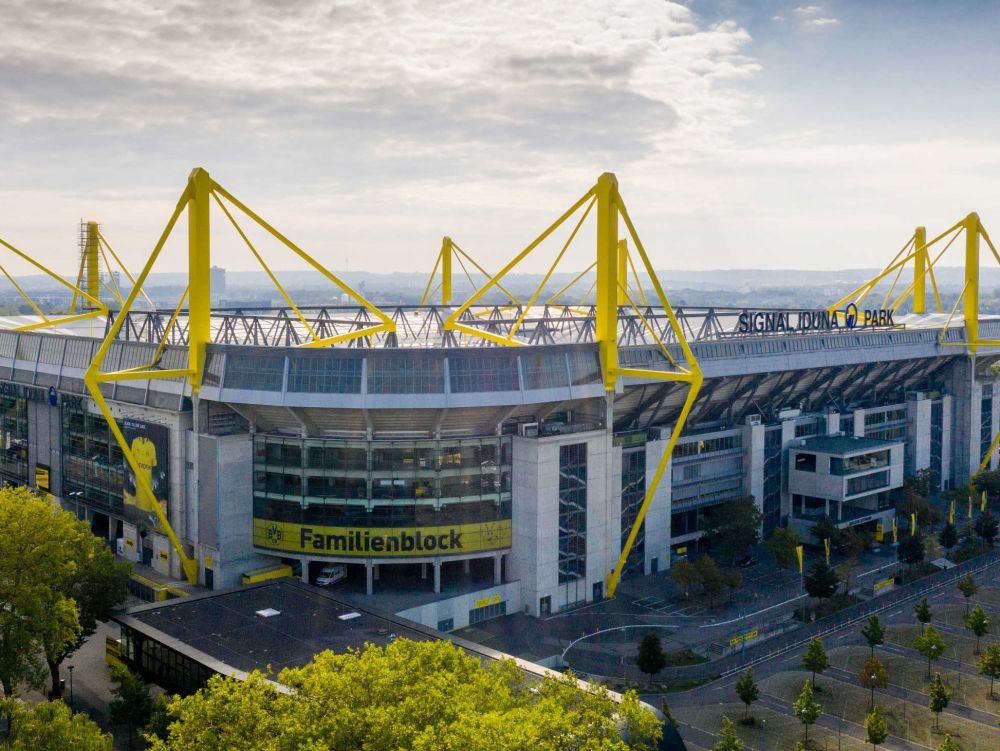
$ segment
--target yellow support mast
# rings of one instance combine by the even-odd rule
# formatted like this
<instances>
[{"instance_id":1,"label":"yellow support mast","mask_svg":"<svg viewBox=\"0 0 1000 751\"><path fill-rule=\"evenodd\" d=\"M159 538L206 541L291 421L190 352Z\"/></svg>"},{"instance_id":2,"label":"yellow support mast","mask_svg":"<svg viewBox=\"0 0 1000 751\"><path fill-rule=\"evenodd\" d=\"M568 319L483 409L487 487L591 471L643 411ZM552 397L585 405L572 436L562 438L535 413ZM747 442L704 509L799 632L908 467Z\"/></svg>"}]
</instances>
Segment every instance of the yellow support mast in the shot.
<instances>
[{"instance_id":1,"label":"yellow support mast","mask_svg":"<svg viewBox=\"0 0 1000 751\"><path fill-rule=\"evenodd\" d=\"M913 313L923 315L926 311L926 277L929 267L928 263L929 259L926 230L925 226L918 226L914 233L914 241L915 253L913 295Z\"/></svg>"}]
</instances>

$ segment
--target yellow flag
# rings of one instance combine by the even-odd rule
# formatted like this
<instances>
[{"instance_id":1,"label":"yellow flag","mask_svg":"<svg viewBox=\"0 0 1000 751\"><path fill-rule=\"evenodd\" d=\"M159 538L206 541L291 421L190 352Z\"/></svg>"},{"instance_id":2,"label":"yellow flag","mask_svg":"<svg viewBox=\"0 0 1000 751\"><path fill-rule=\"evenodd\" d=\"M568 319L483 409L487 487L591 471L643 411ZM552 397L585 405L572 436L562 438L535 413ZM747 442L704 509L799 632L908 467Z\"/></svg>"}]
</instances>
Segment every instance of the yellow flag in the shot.
<instances>
[{"instance_id":1,"label":"yellow flag","mask_svg":"<svg viewBox=\"0 0 1000 751\"><path fill-rule=\"evenodd\" d=\"M981 496L980 512L985 512L986 508L987 500L987 494L985 490L983 490Z\"/></svg>"},{"instance_id":2,"label":"yellow flag","mask_svg":"<svg viewBox=\"0 0 1000 751\"><path fill-rule=\"evenodd\" d=\"M972 506L973 502L973 499L971 494L969 495L968 504L968 518L972 519L973 513Z\"/></svg>"},{"instance_id":3,"label":"yellow flag","mask_svg":"<svg viewBox=\"0 0 1000 751\"><path fill-rule=\"evenodd\" d=\"M911 532L911 536L914 536L916 532L916 514L911 512L911 527L910 525Z\"/></svg>"},{"instance_id":4,"label":"yellow flag","mask_svg":"<svg viewBox=\"0 0 1000 751\"><path fill-rule=\"evenodd\" d=\"M803 573L803 546L799 544L796 548L796 552L800 573Z\"/></svg>"},{"instance_id":5,"label":"yellow flag","mask_svg":"<svg viewBox=\"0 0 1000 751\"><path fill-rule=\"evenodd\" d=\"M893 540L894 544L898 542L898 535L897 520L895 515L892 520L892 526Z\"/></svg>"},{"instance_id":6,"label":"yellow flag","mask_svg":"<svg viewBox=\"0 0 1000 751\"><path fill-rule=\"evenodd\" d=\"M830 545L829 538L825 538L824 541L826 561L827 565L829 565L830 559Z\"/></svg>"},{"instance_id":7,"label":"yellow flag","mask_svg":"<svg viewBox=\"0 0 1000 751\"><path fill-rule=\"evenodd\" d=\"M953 500L950 505L949 515L948 519L948 523L953 525L955 516L955 501Z\"/></svg>"},{"instance_id":8,"label":"yellow flag","mask_svg":"<svg viewBox=\"0 0 1000 751\"><path fill-rule=\"evenodd\" d=\"M877 542L884 542L884 526L881 522L876 524L875 538Z\"/></svg>"}]
</instances>

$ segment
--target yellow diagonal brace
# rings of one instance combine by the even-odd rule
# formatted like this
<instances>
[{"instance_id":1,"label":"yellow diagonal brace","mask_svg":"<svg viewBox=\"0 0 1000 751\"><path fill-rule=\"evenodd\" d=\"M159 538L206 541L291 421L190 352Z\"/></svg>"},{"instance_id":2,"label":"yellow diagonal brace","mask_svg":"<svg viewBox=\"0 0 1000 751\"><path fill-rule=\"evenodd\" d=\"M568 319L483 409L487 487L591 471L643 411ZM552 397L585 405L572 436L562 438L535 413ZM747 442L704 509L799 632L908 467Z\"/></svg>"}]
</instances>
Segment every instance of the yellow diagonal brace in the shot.
<instances>
[{"instance_id":1,"label":"yellow diagonal brace","mask_svg":"<svg viewBox=\"0 0 1000 751\"><path fill-rule=\"evenodd\" d=\"M179 369L147 369L137 370L131 369L116 371L98 373L96 377L98 382L112 382L133 380L165 379L182 377L187 379L191 374L191 370L187 368Z\"/></svg>"},{"instance_id":2,"label":"yellow diagonal brace","mask_svg":"<svg viewBox=\"0 0 1000 751\"><path fill-rule=\"evenodd\" d=\"M490 274L481 266L475 260L471 255L463 250L463 249L453 242L452 247L473 264L474 267L488 279L492 278ZM514 304L520 305L520 300L501 284L497 281L497 287L506 295L507 295Z\"/></svg>"},{"instance_id":3,"label":"yellow diagonal brace","mask_svg":"<svg viewBox=\"0 0 1000 751\"><path fill-rule=\"evenodd\" d=\"M545 301L544 305L551 305L578 282L579 280L596 267L597 261L595 260L575 277L571 281Z\"/></svg>"},{"instance_id":4,"label":"yellow diagonal brace","mask_svg":"<svg viewBox=\"0 0 1000 751\"><path fill-rule=\"evenodd\" d=\"M97 310L93 310L84 313L45 320L45 321L15 327L10 330L19 331L28 331L48 328L64 324L105 316L107 311Z\"/></svg>"},{"instance_id":5,"label":"yellow diagonal brace","mask_svg":"<svg viewBox=\"0 0 1000 751\"><path fill-rule=\"evenodd\" d=\"M20 286L16 281L13 276L9 274L3 266L0 266L0 270L21 296L37 314L40 317L45 321L48 321L48 318Z\"/></svg>"},{"instance_id":6,"label":"yellow diagonal brace","mask_svg":"<svg viewBox=\"0 0 1000 751\"><path fill-rule=\"evenodd\" d=\"M336 336L319 339L301 344L300 346L304 348L312 348L328 346L341 342L374 335L386 330L383 324L377 324L367 328L349 331Z\"/></svg>"},{"instance_id":7,"label":"yellow diagonal brace","mask_svg":"<svg viewBox=\"0 0 1000 751\"><path fill-rule=\"evenodd\" d=\"M6 248L68 289L91 302L97 308L107 312L107 308L102 302L66 280L61 276L52 271L8 242L0 238L0 245Z\"/></svg>"}]
</instances>

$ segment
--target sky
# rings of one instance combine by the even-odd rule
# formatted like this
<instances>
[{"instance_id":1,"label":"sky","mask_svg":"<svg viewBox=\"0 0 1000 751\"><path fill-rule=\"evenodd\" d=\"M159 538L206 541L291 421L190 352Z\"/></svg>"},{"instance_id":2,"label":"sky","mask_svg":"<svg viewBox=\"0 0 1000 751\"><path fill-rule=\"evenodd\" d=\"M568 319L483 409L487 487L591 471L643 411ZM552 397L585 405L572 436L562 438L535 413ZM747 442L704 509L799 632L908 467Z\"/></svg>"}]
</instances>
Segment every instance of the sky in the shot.
<instances>
[{"instance_id":1,"label":"sky","mask_svg":"<svg viewBox=\"0 0 1000 751\"><path fill-rule=\"evenodd\" d=\"M433 0L233 0L211 4L192 0L0 0L3 42L0 46L0 238L72 274L80 219L95 219L131 268L141 268L196 165L334 271L429 271L445 233L489 269L500 268L588 189L602 172L612 171L652 262L659 269L774 268L830 269L883 266L921 223L933 234L975 209L987 228L1000 225L1000 56L993 35L1000 19L998 3L836 0L813 5L771 0L579 0L569 2ZM257 268L223 216L213 215L213 263L236 270ZM155 269L176 272L186 264L181 226ZM564 268L583 268L593 259L593 235L582 231ZM297 259L261 238L261 251L276 268L303 268ZM539 271L547 261L533 253L518 270ZM15 274L27 268L16 259L2 262Z\"/></svg>"}]
</instances>

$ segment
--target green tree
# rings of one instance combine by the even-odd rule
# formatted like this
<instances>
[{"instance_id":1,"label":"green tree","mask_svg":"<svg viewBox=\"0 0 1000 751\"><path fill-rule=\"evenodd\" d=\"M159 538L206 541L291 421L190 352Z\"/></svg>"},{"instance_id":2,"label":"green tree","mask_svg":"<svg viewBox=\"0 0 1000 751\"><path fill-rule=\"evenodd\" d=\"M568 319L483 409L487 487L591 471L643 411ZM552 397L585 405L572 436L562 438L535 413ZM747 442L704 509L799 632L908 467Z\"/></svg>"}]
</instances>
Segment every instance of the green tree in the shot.
<instances>
[{"instance_id":1,"label":"green tree","mask_svg":"<svg viewBox=\"0 0 1000 751\"><path fill-rule=\"evenodd\" d=\"M978 592L978 588L971 574L967 574L958 581L956 586L966 599L966 615L968 615L971 598Z\"/></svg>"},{"instance_id":2,"label":"green tree","mask_svg":"<svg viewBox=\"0 0 1000 751\"><path fill-rule=\"evenodd\" d=\"M138 676L119 663L110 665L113 698L107 706L112 723L126 725L128 729L128 745L131 749L135 729L144 727L151 719L154 706L147 684Z\"/></svg>"},{"instance_id":3,"label":"green tree","mask_svg":"<svg viewBox=\"0 0 1000 751\"><path fill-rule=\"evenodd\" d=\"M912 514L916 514L918 526L925 528L929 527L938 519L938 514L926 497L921 497L911 493L907 493L902 501L898 502L896 506L897 517L905 519L908 523Z\"/></svg>"},{"instance_id":4,"label":"green tree","mask_svg":"<svg viewBox=\"0 0 1000 751\"><path fill-rule=\"evenodd\" d=\"M982 636L988 633L990 624L988 616L981 606L977 605L969 614L966 620L966 625L973 633L976 637L976 641L975 654L979 654L980 641Z\"/></svg>"},{"instance_id":5,"label":"green tree","mask_svg":"<svg viewBox=\"0 0 1000 751\"><path fill-rule=\"evenodd\" d=\"M64 646L60 640L61 629L42 633L42 644L52 683L51 695L55 698L61 697L60 665L66 658L80 647L84 641L96 631L98 622L107 620L113 608L125 600L128 594L128 582L131 575L131 564L117 562L104 540L88 533L72 540L72 555L76 564L73 571L62 583L60 589L64 599L72 599L76 606L80 628L74 640Z\"/></svg>"},{"instance_id":6,"label":"green tree","mask_svg":"<svg viewBox=\"0 0 1000 751\"><path fill-rule=\"evenodd\" d=\"M930 494L932 486L933 475L929 468L918 469L915 474L904 479L904 487L918 497L927 498Z\"/></svg>"},{"instance_id":7,"label":"green tree","mask_svg":"<svg viewBox=\"0 0 1000 751\"><path fill-rule=\"evenodd\" d=\"M841 532L830 516L825 514L817 523L811 526L809 530L812 537L822 545L824 540L829 540L831 549L836 548L840 542Z\"/></svg>"},{"instance_id":8,"label":"green tree","mask_svg":"<svg viewBox=\"0 0 1000 751\"><path fill-rule=\"evenodd\" d=\"M873 750L887 739L889 732L887 723L878 706L873 706L865 720L866 741L872 744Z\"/></svg>"},{"instance_id":9,"label":"green tree","mask_svg":"<svg viewBox=\"0 0 1000 751\"><path fill-rule=\"evenodd\" d=\"M824 599L832 597L836 591L839 581L836 571L823 560L819 560L812 565L804 578L804 585L807 593L811 597L818 599Z\"/></svg>"},{"instance_id":10,"label":"green tree","mask_svg":"<svg viewBox=\"0 0 1000 751\"><path fill-rule=\"evenodd\" d=\"M995 540L1000 530L1000 522L994 514L988 510L983 512L975 519L974 526L975 533L983 542L987 546L992 548Z\"/></svg>"},{"instance_id":11,"label":"green tree","mask_svg":"<svg viewBox=\"0 0 1000 751\"><path fill-rule=\"evenodd\" d=\"M801 539L794 529L789 526L776 528L770 537L764 544L781 570L787 570L797 563L797 547L802 544Z\"/></svg>"},{"instance_id":12,"label":"green tree","mask_svg":"<svg viewBox=\"0 0 1000 751\"><path fill-rule=\"evenodd\" d=\"M914 608L914 615L924 628L932 621L933 613L928 600L925 596L917 604Z\"/></svg>"},{"instance_id":13,"label":"green tree","mask_svg":"<svg viewBox=\"0 0 1000 751\"><path fill-rule=\"evenodd\" d=\"M723 572L723 578L726 586L729 591L729 603L732 604L734 592L742 585L743 577L740 571L734 568L730 568Z\"/></svg>"},{"instance_id":14,"label":"green tree","mask_svg":"<svg viewBox=\"0 0 1000 751\"><path fill-rule=\"evenodd\" d=\"M291 748L444 751L488 747L500 751L558 749L615 751L656 749L661 733L660 723L631 690L618 705L601 686L582 690L571 674L530 681L512 661L482 662L448 642L417 642L399 638L384 648L372 645L342 654L320 653L305 667L282 670L276 679L292 691L281 693L258 672L245 681L219 676L212 677L204 689L190 696L172 698L168 710L176 719L170 724L167 739L149 737L151 751L286 751Z\"/></svg>"},{"instance_id":15,"label":"green tree","mask_svg":"<svg viewBox=\"0 0 1000 751\"><path fill-rule=\"evenodd\" d=\"M938 751L962 751L955 742L950 735L946 735L944 740L940 746L938 747Z\"/></svg>"},{"instance_id":16,"label":"green tree","mask_svg":"<svg viewBox=\"0 0 1000 751\"><path fill-rule=\"evenodd\" d=\"M902 536L897 549L897 556L899 561L907 565L910 570L924 561L925 555L925 549L923 536L919 531L915 534Z\"/></svg>"},{"instance_id":17,"label":"green tree","mask_svg":"<svg viewBox=\"0 0 1000 751\"><path fill-rule=\"evenodd\" d=\"M687 558L682 558L672 565L670 570L672 579L675 583L682 591L685 598L689 598L691 588L700 584L700 577L696 568Z\"/></svg>"},{"instance_id":18,"label":"green tree","mask_svg":"<svg viewBox=\"0 0 1000 751\"><path fill-rule=\"evenodd\" d=\"M636 664L643 673L649 675L651 684L654 675L660 672L667 665L667 658L658 635L653 632L647 632L640 642L636 659Z\"/></svg>"},{"instance_id":19,"label":"green tree","mask_svg":"<svg viewBox=\"0 0 1000 751\"><path fill-rule=\"evenodd\" d=\"M942 529L938 537L938 541L945 550L949 556L951 551L958 543L958 533L955 525L951 523L947 523Z\"/></svg>"},{"instance_id":20,"label":"green tree","mask_svg":"<svg viewBox=\"0 0 1000 751\"><path fill-rule=\"evenodd\" d=\"M868 620L866 624L861 631L862 636L864 637L871 650L871 656L874 657L875 647L884 644L885 630L881 625L878 615L873 615Z\"/></svg>"},{"instance_id":21,"label":"green tree","mask_svg":"<svg viewBox=\"0 0 1000 751\"><path fill-rule=\"evenodd\" d=\"M4 713L11 717L11 735L1 747L10 751L42 751L68 749L75 751L112 751L112 737L101 732L98 726L84 714L74 714L63 702L47 702L35 705L12 699L6 699Z\"/></svg>"},{"instance_id":22,"label":"green tree","mask_svg":"<svg viewBox=\"0 0 1000 751\"><path fill-rule=\"evenodd\" d=\"M931 662L943 655L945 648L945 644L939 632L932 626L927 626L925 630L917 636L914 642L914 648L927 659L928 663L927 672L927 678L930 680Z\"/></svg>"},{"instance_id":23,"label":"green tree","mask_svg":"<svg viewBox=\"0 0 1000 751\"><path fill-rule=\"evenodd\" d=\"M751 704L759 698L759 688L753 677L752 669L748 669L740 678L735 685L736 691L740 699L745 705L743 720L747 722L750 718L749 712Z\"/></svg>"},{"instance_id":24,"label":"green tree","mask_svg":"<svg viewBox=\"0 0 1000 751\"><path fill-rule=\"evenodd\" d=\"M813 639L808 645L801 662L802 667L812 672L812 688L815 689L815 682L816 674L824 672L829 666L829 660L826 654L821 639Z\"/></svg>"},{"instance_id":25,"label":"green tree","mask_svg":"<svg viewBox=\"0 0 1000 751\"><path fill-rule=\"evenodd\" d=\"M811 683L807 680L799 697L793 704L795 714L804 727L804 736L807 743L808 741L808 730L809 726L815 723L821 713L822 709L819 703L815 701L813 694L813 689Z\"/></svg>"},{"instance_id":26,"label":"green tree","mask_svg":"<svg viewBox=\"0 0 1000 751\"><path fill-rule=\"evenodd\" d=\"M876 656L870 656L859 672L860 685L871 690L871 696L870 711L874 706L874 692L876 688L885 688L888 684L888 678L886 669Z\"/></svg>"},{"instance_id":27,"label":"green tree","mask_svg":"<svg viewBox=\"0 0 1000 751\"><path fill-rule=\"evenodd\" d=\"M1000 642L996 642L988 645L985 651L981 656L979 662L980 673L986 677L990 678L990 683L989 696L993 698L994 681L1000 677Z\"/></svg>"},{"instance_id":28,"label":"green tree","mask_svg":"<svg viewBox=\"0 0 1000 751\"><path fill-rule=\"evenodd\" d=\"M709 607L713 609L715 600L725 589L726 585L726 581L723 573L718 566L714 559L707 555L703 555L697 561L696 566L701 582L703 590L709 601Z\"/></svg>"},{"instance_id":29,"label":"green tree","mask_svg":"<svg viewBox=\"0 0 1000 751\"><path fill-rule=\"evenodd\" d=\"M936 673L929 689L929 708L935 715L935 728L939 729L939 717L941 712L948 706L951 696L951 692L947 689L942 680L940 673Z\"/></svg>"},{"instance_id":30,"label":"green tree","mask_svg":"<svg viewBox=\"0 0 1000 751\"><path fill-rule=\"evenodd\" d=\"M44 681L43 640L54 649L62 650L79 639L80 627L75 601L64 594L63 587L78 568L75 552L82 537L92 535L86 525L48 500L43 500L28 489L5 487L0 490L0 528L5 532L0 538L0 683L6 696L11 697L20 684L39 689Z\"/></svg>"},{"instance_id":31,"label":"green tree","mask_svg":"<svg viewBox=\"0 0 1000 751\"><path fill-rule=\"evenodd\" d=\"M744 745L736 733L734 725L727 716L723 715L720 732L720 739L713 748L714 751L744 751Z\"/></svg>"},{"instance_id":32,"label":"green tree","mask_svg":"<svg viewBox=\"0 0 1000 751\"><path fill-rule=\"evenodd\" d=\"M759 531L763 520L763 515L752 496L745 496L714 506L707 511L702 520L702 528L713 550L732 566L752 546L757 544L760 539Z\"/></svg>"}]
</instances>

